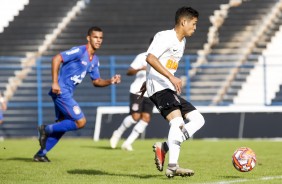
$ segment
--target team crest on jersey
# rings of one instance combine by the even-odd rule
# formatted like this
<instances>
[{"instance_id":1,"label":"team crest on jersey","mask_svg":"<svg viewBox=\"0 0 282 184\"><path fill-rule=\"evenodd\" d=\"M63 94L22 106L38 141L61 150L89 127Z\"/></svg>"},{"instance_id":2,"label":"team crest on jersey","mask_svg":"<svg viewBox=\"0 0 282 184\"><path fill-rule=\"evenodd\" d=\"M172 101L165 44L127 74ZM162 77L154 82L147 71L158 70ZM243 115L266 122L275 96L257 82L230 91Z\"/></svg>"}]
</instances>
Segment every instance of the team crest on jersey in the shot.
<instances>
[{"instance_id":1,"label":"team crest on jersey","mask_svg":"<svg viewBox=\"0 0 282 184\"><path fill-rule=\"evenodd\" d=\"M93 69L94 67L94 64L91 64L91 66L89 70L90 73Z\"/></svg>"},{"instance_id":2,"label":"team crest on jersey","mask_svg":"<svg viewBox=\"0 0 282 184\"><path fill-rule=\"evenodd\" d=\"M82 64L86 66L87 64L87 62L85 61L81 61Z\"/></svg>"},{"instance_id":3,"label":"team crest on jersey","mask_svg":"<svg viewBox=\"0 0 282 184\"><path fill-rule=\"evenodd\" d=\"M74 106L73 109L74 113L77 115L81 113L81 111L79 107L80 106Z\"/></svg>"},{"instance_id":4,"label":"team crest on jersey","mask_svg":"<svg viewBox=\"0 0 282 184\"><path fill-rule=\"evenodd\" d=\"M132 110L135 111L137 111L139 108L139 104L135 103L132 105Z\"/></svg>"}]
</instances>

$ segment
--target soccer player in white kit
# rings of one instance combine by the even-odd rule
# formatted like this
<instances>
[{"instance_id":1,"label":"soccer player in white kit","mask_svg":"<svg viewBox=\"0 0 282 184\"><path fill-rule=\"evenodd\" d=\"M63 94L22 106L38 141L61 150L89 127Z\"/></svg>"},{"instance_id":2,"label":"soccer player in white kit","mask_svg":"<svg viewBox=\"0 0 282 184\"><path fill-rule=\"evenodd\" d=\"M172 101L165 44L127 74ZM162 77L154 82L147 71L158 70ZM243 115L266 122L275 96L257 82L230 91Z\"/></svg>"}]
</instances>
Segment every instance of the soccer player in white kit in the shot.
<instances>
[{"instance_id":1,"label":"soccer player in white kit","mask_svg":"<svg viewBox=\"0 0 282 184\"><path fill-rule=\"evenodd\" d=\"M128 138L124 142L121 147L124 150L129 151L133 151L132 145L135 140L144 132L150 120L152 113L154 105L152 101L151 101L146 93L143 98L139 98L138 92L140 87L146 79L146 69L147 63L146 61L147 53L145 52L137 55L131 64L127 72L127 75L137 75L130 87L130 112L128 116L126 116L120 126L114 131L110 141L111 148L116 148L119 141L122 135L131 125L136 124L132 130L132 131ZM151 38L150 42L151 44L152 40Z\"/></svg>"},{"instance_id":2,"label":"soccer player in white kit","mask_svg":"<svg viewBox=\"0 0 282 184\"><path fill-rule=\"evenodd\" d=\"M190 37L195 32L199 14L197 11L190 7L180 7L175 14L175 25L174 29L158 32L154 37L154 39L147 51L148 54L146 60L148 64L147 69L147 74L146 87L144 83L141 88L142 96L146 90L150 99L152 100L161 114L170 124L170 129L168 134L168 138L166 142L158 142L153 145L153 150L155 153L155 163L159 171L162 171L165 158L165 154L169 151L168 166L165 175L170 178L176 176L190 176L194 175L194 171L190 169L186 169L179 167L178 159L179 157L181 143L188 139L190 137L204 125L205 121L200 112L190 103L180 96L181 93L182 83L180 78L173 76L178 67L178 63L182 57L184 52L186 40L185 37ZM184 119L188 120L190 123L185 124Z\"/></svg>"},{"instance_id":3,"label":"soccer player in white kit","mask_svg":"<svg viewBox=\"0 0 282 184\"><path fill-rule=\"evenodd\" d=\"M0 124L4 123L3 122L4 117L3 116L3 111L6 111L7 107L7 106L6 102L4 98L1 94L1 91L0 93Z\"/></svg>"}]
</instances>

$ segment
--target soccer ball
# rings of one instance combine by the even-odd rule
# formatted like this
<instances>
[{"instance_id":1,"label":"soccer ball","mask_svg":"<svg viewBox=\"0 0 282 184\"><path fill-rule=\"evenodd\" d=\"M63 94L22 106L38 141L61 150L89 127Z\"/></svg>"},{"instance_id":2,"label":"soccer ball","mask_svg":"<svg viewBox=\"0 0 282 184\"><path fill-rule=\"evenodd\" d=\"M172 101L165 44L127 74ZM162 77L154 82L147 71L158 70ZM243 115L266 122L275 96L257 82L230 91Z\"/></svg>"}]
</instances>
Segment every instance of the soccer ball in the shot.
<instances>
[{"instance_id":1,"label":"soccer ball","mask_svg":"<svg viewBox=\"0 0 282 184\"><path fill-rule=\"evenodd\" d=\"M247 147L240 147L233 153L232 160L233 165L235 168L237 170L241 172L248 172L252 170L255 167L256 163L256 156L255 152L251 149Z\"/></svg>"}]
</instances>

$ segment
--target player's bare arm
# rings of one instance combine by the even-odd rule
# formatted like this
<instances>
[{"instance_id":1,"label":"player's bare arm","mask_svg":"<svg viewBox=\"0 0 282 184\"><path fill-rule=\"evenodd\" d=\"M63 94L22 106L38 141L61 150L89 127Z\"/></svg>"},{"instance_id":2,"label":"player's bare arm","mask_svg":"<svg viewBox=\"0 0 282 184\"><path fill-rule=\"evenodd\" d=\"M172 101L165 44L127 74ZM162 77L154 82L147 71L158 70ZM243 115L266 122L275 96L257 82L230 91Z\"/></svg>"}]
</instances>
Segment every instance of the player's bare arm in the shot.
<instances>
[{"instance_id":1,"label":"player's bare arm","mask_svg":"<svg viewBox=\"0 0 282 184\"><path fill-rule=\"evenodd\" d=\"M57 54L54 58L53 56L52 63L52 92L56 94L60 94L61 92L60 85L59 87L58 81L58 77L60 66L62 62L62 58L60 54Z\"/></svg>"},{"instance_id":2,"label":"player's bare arm","mask_svg":"<svg viewBox=\"0 0 282 184\"><path fill-rule=\"evenodd\" d=\"M108 86L112 84L119 84L121 81L121 76L118 74L117 74L110 79L104 79L100 78L92 81L93 85L96 87L103 87Z\"/></svg>"},{"instance_id":3,"label":"player's bare arm","mask_svg":"<svg viewBox=\"0 0 282 184\"><path fill-rule=\"evenodd\" d=\"M160 62L157 57L156 57L152 54L149 53L146 59L147 63L151 65L154 69L164 76L168 78L170 81L175 87L177 93L180 94L181 94L182 84L181 79L178 78L171 74Z\"/></svg>"},{"instance_id":4,"label":"player's bare arm","mask_svg":"<svg viewBox=\"0 0 282 184\"><path fill-rule=\"evenodd\" d=\"M144 95L147 90L146 85L146 81L144 81L140 89L137 93L141 93L139 97L138 95L138 99L143 98Z\"/></svg>"},{"instance_id":5,"label":"player's bare arm","mask_svg":"<svg viewBox=\"0 0 282 184\"><path fill-rule=\"evenodd\" d=\"M4 112L5 111L7 110L7 106L6 102L4 98L1 94L0 92L0 100L1 108Z\"/></svg>"},{"instance_id":6,"label":"player's bare arm","mask_svg":"<svg viewBox=\"0 0 282 184\"><path fill-rule=\"evenodd\" d=\"M7 110L7 105L5 101L3 101L2 104L2 110L5 111Z\"/></svg>"},{"instance_id":7,"label":"player's bare arm","mask_svg":"<svg viewBox=\"0 0 282 184\"><path fill-rule=\"evenodd\" d=\"M128 77L129 76L134 75L138 72L142 70L146 70L146 66L143 67L139 69L135 69L130 67L127 72Z\"/></svg>"}]
</instances>

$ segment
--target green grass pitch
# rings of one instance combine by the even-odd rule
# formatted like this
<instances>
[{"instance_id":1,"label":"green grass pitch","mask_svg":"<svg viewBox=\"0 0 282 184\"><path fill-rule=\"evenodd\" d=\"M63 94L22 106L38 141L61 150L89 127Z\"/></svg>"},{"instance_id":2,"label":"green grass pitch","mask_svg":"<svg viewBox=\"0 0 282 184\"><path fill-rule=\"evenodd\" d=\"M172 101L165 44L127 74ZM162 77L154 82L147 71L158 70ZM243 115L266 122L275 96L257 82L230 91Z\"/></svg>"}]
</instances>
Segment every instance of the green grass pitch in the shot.
<instances>
[{"instance_id":1,"label":"green grass pitch","mask_svg":"<svg viewBox=\"0 0 282 184\"><path fill-rule=\"evenodd\" d=\"M91 183L112 183L116 184L121 183L136 183L161 184L165 183L174 184L184 183L195 184L207 184L252 183L256 184L275 183L282 183L282 142L273 140L191 140L183 142L179 162L180 166L190 168L195 171L195 175L191 177L176 177L169 179L162 172L158 172L154 164L152 148L153 143L162 140L149 139L136 141L133 146L136 151L128 152L118 149L113 150L109 148L109 140L102 140L98 142L94 142L90 139L77 139L63 138L58 144L48 155L52 163L36 163L32 161L32 157L39 147L37 139L6 139L0 142L0 184L21 183L31 184L34 183L78 184ZM246 173L242 173L234 169L230 158L237 147L245 146L249 147L255 151L257 156L257 164L253 171Z\"/></svg>"}]
</instances>

